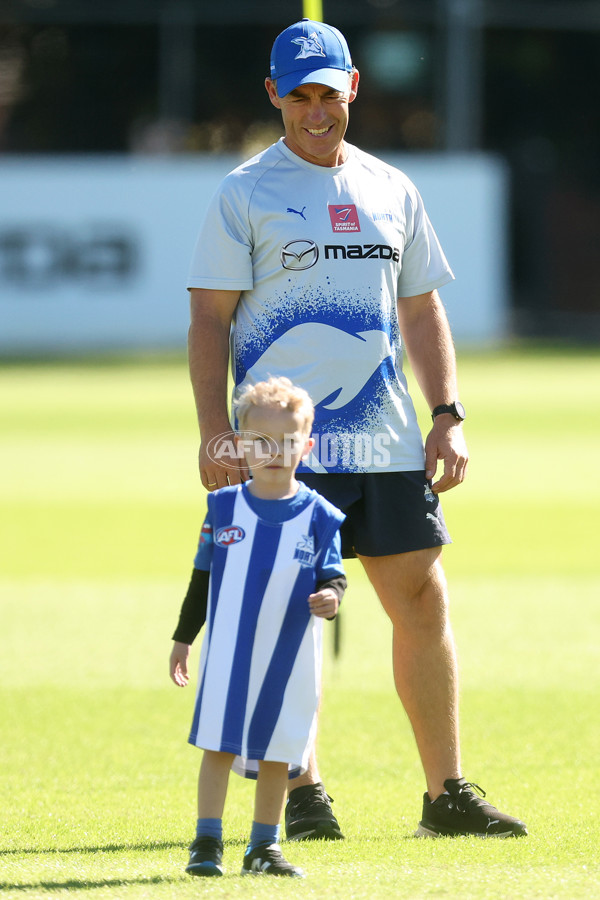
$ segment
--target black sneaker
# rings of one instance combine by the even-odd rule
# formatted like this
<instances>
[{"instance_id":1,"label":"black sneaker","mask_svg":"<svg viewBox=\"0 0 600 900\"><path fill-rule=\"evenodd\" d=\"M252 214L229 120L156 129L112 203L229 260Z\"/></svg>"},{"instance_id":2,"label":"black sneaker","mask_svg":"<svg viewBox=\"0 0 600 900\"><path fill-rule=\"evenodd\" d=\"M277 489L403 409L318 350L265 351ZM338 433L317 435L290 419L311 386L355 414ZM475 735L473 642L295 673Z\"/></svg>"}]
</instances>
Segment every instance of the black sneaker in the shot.
<instances>
[{"instance_id":1,"label":"black sneaker","mask_svg":"<svg viewBox=\"0 0 600 900\"><path fill-rule=\"evenodd\" d=\"M333 800L326 792L322 783L318 783L314 785L307 785L296 788L290 793L285 810L285 825L287 839L296 841L312 839L337 840L345 839L337 821L332 811L331 804Z\"/></svg>"},{"instance_id":2,"label":"black sneaker","mask_svg":"<svg viewBox=\"0 0 600 900\"><path fill-rule=\"evenodd\" d=\"M461 778L445 780L444 785L448 793L431 802L427 793L424 794L422 819L414 836L429 837L467 835L502 838L527 835L527 827L522 821L503 813L483 800L486 794L479 786Z\"/></svg>"},{"instance_id":3,"label":"black sneaker","mask_svg":"<svg viewBox=\"0 0 600 900\"><path fill-rule=\"evenodd\" d=\"M190 855L189 862L185 870L188 874L196 876L223 876L222 862L223 846L222 842L215 838L207 836L198 836L190 846Z\"/></svg>"},{"instance_id":4,"label":"black sneaker","mask_svg":"<svg viewBox=\"0 0 600 900\"><path fill-rule=\"evenodd\" d=\"M305 877L304 872L286 861L278 844L260 844L245 853L241 871L241 875L266 875L300 877Z\"/></svg>"}]
</instances>

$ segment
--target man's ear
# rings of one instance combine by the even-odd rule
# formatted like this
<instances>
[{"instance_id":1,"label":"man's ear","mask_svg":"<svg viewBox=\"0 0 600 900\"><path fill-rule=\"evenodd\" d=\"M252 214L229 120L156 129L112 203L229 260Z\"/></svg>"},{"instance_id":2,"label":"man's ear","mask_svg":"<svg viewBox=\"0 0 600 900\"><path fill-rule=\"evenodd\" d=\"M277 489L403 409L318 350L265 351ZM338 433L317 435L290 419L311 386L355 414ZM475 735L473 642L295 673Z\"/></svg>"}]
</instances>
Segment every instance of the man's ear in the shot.
<instances>
[{"instance_id":1,"label":"man's ear","mask_svg":"<svg viewBox=\"0 0 600 900\"><path fill-rule=\"evenodd\" d=\"M353 102L357 95L359 82L360 78L358 69L354 69L352 73L351 80L351 84L349 98L348 102L350 103Z\"/></svg>"},{"instance_id":2,"label":"man's ear","mask_svg":"<svg viewBox=\"0 0 600 900\"><path fill-rule=\"evenodd\" d=\"M269 96L270 101L276 108L280 109L281 107L280 99L277 93L276 82L270 78L267 77L265 80L265 87Z\"/></svg>"}]
</instances>

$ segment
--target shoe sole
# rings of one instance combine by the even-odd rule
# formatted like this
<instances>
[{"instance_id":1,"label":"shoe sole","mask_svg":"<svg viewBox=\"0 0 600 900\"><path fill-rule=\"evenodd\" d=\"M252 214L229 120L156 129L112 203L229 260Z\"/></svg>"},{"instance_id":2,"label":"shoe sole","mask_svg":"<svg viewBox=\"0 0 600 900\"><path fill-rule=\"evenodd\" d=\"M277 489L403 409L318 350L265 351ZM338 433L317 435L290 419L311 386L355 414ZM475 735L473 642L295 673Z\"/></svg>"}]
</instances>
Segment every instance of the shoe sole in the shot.
<instances>
[{"instance_id":1,"label":"shoe sole","mask_svg":"<svg viewBox=\"0 0 600 900\"><path fill-rule=\"evenodd\" d=\"M223 869L215 864L203 864L199 863L185 868L186 873L193 876L209 877L222 876L223 874Z\"/></svg>"},{"instance_id":2,"label":"shoe sole","mask_svg":"<svg viewBox=\"0 0 600 900\"><path fill-rule=\"evenodd\" d=\"M414 837L421 838L459 837L495 838L503 839L520 836L511 831L490 834L452 831L438 831L428 828L420 822L417 829L414 833Z\"/></svg>"},{"instance_id":3,"label":"shoe sole","mask_svg":"<svg viewBox=\"0 0 600 900\"><path fill-rule=\"evenodd\" d=\"M260 871L250 870L242 867L240 875L244 876L248 875L255 876L268 876L269 874L273 877L281 877L304 878L306 877L304 873L299 871L292 873L271 873L267 870L268 871Z\"/></svg>"},{"instance_id":4,"label":"shoe sole","mask_svg":"<svg viewBox=\"0 0 600 900\"><path fill-rule=\"evenodd\" d=\"M320 840L325 840L336 841L345 839L343 834L339 831L334 830L330 828L321 828L317 827L292 835L286 834L287 841Z\"/></svg>"}]
</instances>

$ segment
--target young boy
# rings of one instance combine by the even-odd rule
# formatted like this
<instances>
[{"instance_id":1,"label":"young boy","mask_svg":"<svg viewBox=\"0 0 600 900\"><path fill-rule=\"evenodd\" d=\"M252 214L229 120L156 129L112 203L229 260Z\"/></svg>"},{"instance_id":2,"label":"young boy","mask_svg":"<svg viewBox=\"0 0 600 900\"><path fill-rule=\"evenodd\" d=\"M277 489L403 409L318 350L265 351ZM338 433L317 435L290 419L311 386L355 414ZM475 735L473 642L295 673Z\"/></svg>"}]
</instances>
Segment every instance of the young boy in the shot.
<instances>
[{"instance_id":1,"label":"young boy","mask_svg":"<svg viewBox=\"0 0 600 900\"><path fill-rule=\"evenodd\" d=\"M222 876L222 818L230 769L257 779L253 823L241 873L304 877L302 870L285 861L277 841L288 779L305 771L315 737L320 690L322 619L335 617L346 583L341 561L339 529L345 515L314 491L295 480L296 468L314 445L310 435L314 413L309 395L286 378L273 378L248 387L236 403L239 436L252 477L248 482L215 491L208 495L208 511L202 530L190 586L182 607L170 660L170 677L179 686L187 685L189 647L206 619L206 632L201 653L198 692L189 742L204 749L199 778L197 836L190 848L189 875Z\"/></svg>"}]
</instances>

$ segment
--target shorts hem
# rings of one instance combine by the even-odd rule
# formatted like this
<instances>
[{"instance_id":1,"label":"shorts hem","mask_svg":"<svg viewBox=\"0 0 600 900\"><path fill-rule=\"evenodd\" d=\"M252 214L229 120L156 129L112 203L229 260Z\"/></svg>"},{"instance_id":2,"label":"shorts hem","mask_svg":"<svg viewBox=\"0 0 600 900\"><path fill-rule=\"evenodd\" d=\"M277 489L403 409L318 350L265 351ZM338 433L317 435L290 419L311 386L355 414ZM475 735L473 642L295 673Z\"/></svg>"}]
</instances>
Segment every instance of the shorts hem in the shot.
<instances>
[{"instance_id":1,"label":"shorts hem","mask_svg":"<svg viewBox=\"0 0 600 900\"><path fill-rule=\"evenodd\" d=\"M432 543L421 543L413 545L403 545L401 549L377 548L376 552L367 552L363 549L358 549L354 547L346 554L342 553L342 558L355 558L359 556L372 557L378 557L398 555L422 550L433 549L449 545L453 543L452 538L441 539Z\"/></svg>"}]
</instances>

